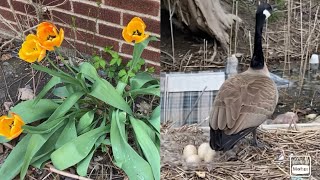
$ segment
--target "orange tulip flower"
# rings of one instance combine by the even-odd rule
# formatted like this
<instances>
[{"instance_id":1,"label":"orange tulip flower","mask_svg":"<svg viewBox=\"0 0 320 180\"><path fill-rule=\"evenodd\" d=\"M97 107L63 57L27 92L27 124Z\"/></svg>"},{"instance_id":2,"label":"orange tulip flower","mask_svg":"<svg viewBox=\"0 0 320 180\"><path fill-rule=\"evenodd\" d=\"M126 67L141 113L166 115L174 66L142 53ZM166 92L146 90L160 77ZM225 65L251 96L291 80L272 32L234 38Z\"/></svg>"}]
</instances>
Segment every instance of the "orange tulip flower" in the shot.
<instances>
[{"instance_id":1,"label":"orange tulip flower","mask_svg":"<svg viewBox=\"0 0 320 180\"><path fill-rule=\"evenodd\" d=\"M126 28L125 26L122 32L122 35L124 39L128 42L136 41L135 42L135 43L139 43L143 41L150 36L147 34L145 34L145 30L146 26L142 19L138 17L134 17L128 24Z\"/></svg>"},{"instance_id":2,"label":"orange tulip flower","mask_svg":"<svg viewBox=\"0 0 320 180\"><path fill-rule=\"evenodd\" d=\"M37 36L39 39L39 41L43 48L44 48L50 51L54 50L54 47L60 47L63 41L64 37L64 32L62 28L61 27L59 32L54 24L47 22L43 22L39 24L37 28Z\"/></svg>"},{"instance_id":3,"label":"orange tulip flower","mask_svg":"<svg viewBox=\"0 0 320 180\"><path fill-rule=\"evenodd\" d=\"M22 127L24 124L24 123L20 116L14 113L11 113L11 117L5 116L1 116L0 119L0 135L5 137L10 140L15 138L19 136L22 132Z\"/></svg>"},{"instance_id":4,"label":"orange tulip flower","mask_svg":"<svg viewBox=\"0 0 320 180\"><path fill-rule=\"evenodd\" d=\"M32 63L36 61L40 62L45 56L46 54L46 50L43 48L42 47L38 41L38 37L33 34L29 34L26 38L25 42L23 43L21 48L19 51L19 56L21 59L30 63Z\"/></svg>"}]
</instances>

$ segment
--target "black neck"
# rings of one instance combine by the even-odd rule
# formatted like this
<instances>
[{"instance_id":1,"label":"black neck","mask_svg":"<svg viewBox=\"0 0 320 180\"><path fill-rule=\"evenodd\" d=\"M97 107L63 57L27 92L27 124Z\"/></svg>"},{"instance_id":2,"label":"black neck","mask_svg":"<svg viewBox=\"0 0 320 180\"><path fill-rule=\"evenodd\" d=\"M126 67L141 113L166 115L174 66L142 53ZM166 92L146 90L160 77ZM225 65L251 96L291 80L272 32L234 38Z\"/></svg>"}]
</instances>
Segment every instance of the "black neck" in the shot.
<instances>
[{"instance_id":1,"label":"black neck","mask_svg":"<svg viewBox=\"0 0 320 180\"><path fill-rule=\"evenodd\" d=\"M257 14L256 17L256 25L254 41L254 52L251 61L250 67L253 69L263 69L264 67L264 58L262 44L262 34L263 28L265 21L265 17L262 15Z\"/></svg>"}]
</instances>

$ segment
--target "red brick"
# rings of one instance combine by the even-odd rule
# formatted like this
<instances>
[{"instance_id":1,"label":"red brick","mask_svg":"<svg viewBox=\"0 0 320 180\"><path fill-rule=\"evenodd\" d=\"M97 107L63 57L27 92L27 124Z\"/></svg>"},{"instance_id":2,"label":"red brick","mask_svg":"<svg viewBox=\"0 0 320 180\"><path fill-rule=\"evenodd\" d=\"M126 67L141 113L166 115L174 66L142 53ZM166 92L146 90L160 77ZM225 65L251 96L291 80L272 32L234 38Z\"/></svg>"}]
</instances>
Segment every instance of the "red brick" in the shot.
<instances>
[{"instance_id":1,"label":"red brick","mask_svg":"<svg viewBox=\"0 0 320 180\"><path fill-rule=\"evenodd\" d=\"M146 31L148 31L158 34L160 34L160 21L158 21L146 18L142 18L142 19L145 23L147 27L146 26ZM130 21L134 16L135 18L135 16L130 14L124 13L123 18L123 25L126 26Z\"/></svg>"},{"instance_id":2,"label":"red brick","mask_svg":"<svg viewBox=\"0 0 320 180\"><path fill-rule=\"evenodd\" d=\"M153 15L154 16L158 16L160 9L160 0L158 2L150 0L105 0L105 4L109 6L111 6L127 10L129 10L145 14Z\"/></svg>"},{"instance_id":3,"label":"red brick","mask_svg":"<svg viewBox=\"0 0 320 180\"><path fill-rule=\"evenodd\" d=\"M5 30L11 32L13 32L11 28L10 28L5 24L0 21L0 29L3 29L1 30L0 31ZM10 23L15 29L17 29L17 25Z\"/></svg>"},{"instance_id":4,"label":"red brick","mask_svg":"<svg viewBox=\"0 0 320 180\"><path fill-rule=\"evenodd\" d=\"M156 62L160 62L160 53L153 51L145 49L143 53L142 54L142 58ZM122 53L132 55L133 51L133 47L132 45L124 44L123 43L121 50Z\"/></svg>"},{"instance_id":5,"label":"red brick","mask_svg":"<svg viewBox=\"0 0 320 180\"><path fill-rule=\"evenodd\" d=\"M66 0L32 0L33 2L44 5L45 6L55 6L59 8L67 10L71 10L71 4L69 0L64 1Z\"/></svg>"},{"instance_id":6,"label":"red brick","mask_svg":"<svg viewBox=\"0 0 320 180\"><path fill-rule=\"evenodd\" d=\"M52 12L50 11L45 11L43 14L43 20L47 20L52 21Z\"/></svg>"},{"instance_id":7,"label":"red brick","mask_svg":"<svg viewBox=\"0 0 320 180\"><path fill-rule=\"evenodd\" d=\"M9 8L9 5L6 0L0 0L0 5L1 7L5 7Z\"/></svg>"},{"instance_id":8,"label":"red brick","mask_svg":"<svg viewBox=\"0 0 320 180\"><path fill-rule=\"evenodd\" d=\"M71 40L70 44L65 41L62 44L62 46L67 48L72 49L76 48L80 53L82 53L90 55L98 54L99 53L99 49L94 47L92 46L94 45L85 44L87 45L77 42L72 42ZM80 57L82 56L79 56L79 54L76 55ZM70 45L71 43L72 45L72 46Z\"/></svg>"},{"instance_id":9,"label":"red brick","mask_svg":"<svg viewBox=\"0 0 320 180\"><path fill-rule=\"evenodd\" d=\"M90 1L98 3L102 3L102 0L87 0Z\"/></svg>"},{"instance_id":10,"label":"red brick","mask_svg":"<svg viewBox=\"0 0 320 180\"><path fill-rule=\"evenodd\" d=\"M53 10L52 12L53 20L56 22L64 23L65 24L74 26L75 25L75 27L84 29L92 32L96 32L96 24L94 21L90 20L75 16L61 12L60 12ZM73 22L73 17L75 20L75 24Z\"/></svg>"},{"instance_id":11,"label":"red brick","mask_svg":"<svg viewBox=\"0 0 320 180\"><path fill-rule=\"evenodd\" d=\"M77 37L77 39L82 41L87 42L91 44L93 44L101 47L112 46L115 51L119 51L119 42L106 38L96 36L92 34L81 32Z\"/></svg>"},{"instance_id":12,"label":"red brick","mask_svg":"<svg viewBox=\"0 0 320 180\"><path fill-rule=\"evenodd\" d=\"M63 26L57 27L60 29L61 27L64 31L64 36L70 38L71 39L75 39L76 36L73 29L70 28L70 26L65 25Z\"/></svg>"},{"instance_id":13,"label":"red brick","mask_svg":"<svg viewBox=\"0 0 320 180\"><path fill-rule=\"evenodd\" d=\"M155 48L160 49L160 43L161 45L160 40L160 39L157 41L151 41L148 45Z\"/></svg>"},{"instance_id":14,"label":"red brick","mask_svg":"<svg viewBox=\"0 0 320 180\"><path fill-rule=\"evenodd\" d=\"M5 19L6 19L14 22L15 20L13 15L11 11L9 10L2 10L1 8L0 13Z\"/></svg>"},{"instance_id":15,"label":"red brick","mask_svg":"<svg viewBox=\"0 0 320 180\"><path fill-rule=\"evenodd\" d=\"M28 16L24 14L17 14L17 17L20 23L25 29L30 29L28 28L33 27L37 25L38 23L38 21L36 17L32 16ZM26 32L28 33L32 32L30 31L31 32Z\"/></svg>"},{"instance_id":16,"label":"red brick","mask_svg":"<svg viewBox=\"0 0 320 180\"><path fill-rule=\"evenodd\" d=\"M120 12L107 9L101 8L98 4L94 6L92 5L85 4L80 2L73 2L73 8L75 13L80 14L94 18L100 19L105 21L114 23L119 24L120 24Z\"/></svg>"},{"instance_id":17,"label":"red brick","mask_svg":"<svg viewBox=\"0 0 320 180\"><path fill-rule=\"evenodd\" d=\"M123 39L122 36L122 29L116 27L103 24L99 23L99 34L102 35L109 37L115 38L118 39Z\"/></svg>"},{"instance_id":18,"label":"red brick","mask_svg":"<svg viewBox=\"0 0 320 180\"><path fill-rule=\"evenodd\" d=\"M12 5L14 9L14 10L27 14L32 15L36 15L36 11L34 7L30 4L27 3L29 2L24 3L17 1L11 1Z\"/></svg>"},{"instance_id":19,"label":"red brick","mask_svg":"<svg viewBox=\"0 0 320 180\"><path fill-rule=\"evenodd\" d=\"M63 28L65 32L65 36L70 38L89 43L89 44L93 44L96 46L104 47L107 46L113 46L113 49L116 51L120 50L119 49L119 44L118 42L104 37L100 37L95 34L92 34L80 31L76 31L76 34L71 28L67 27L63 27Z\"/></svg>"}]
</instances>

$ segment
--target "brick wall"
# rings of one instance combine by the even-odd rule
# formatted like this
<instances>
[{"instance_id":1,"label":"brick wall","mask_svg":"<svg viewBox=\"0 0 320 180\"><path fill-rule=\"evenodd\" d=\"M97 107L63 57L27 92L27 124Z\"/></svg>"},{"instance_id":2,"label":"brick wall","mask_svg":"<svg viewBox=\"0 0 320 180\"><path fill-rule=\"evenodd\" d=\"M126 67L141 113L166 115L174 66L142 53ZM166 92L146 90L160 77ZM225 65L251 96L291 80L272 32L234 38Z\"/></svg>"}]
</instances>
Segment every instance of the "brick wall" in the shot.
<instances>
[{"instance_id":1,"label":"brick wall","mask_svg":"<svg viewBox=\"0 0 320 180\"><path fill-rule=\"evenodd\" d=\"M120 55L126 60L131 58L133 48L132 44L126 43L123 39L121 34L123 26L126 26L133 16L137 16L143 19L147 26L147 32L159 38L160 40L160 0L0 0L0 13L8 24L12 25L11 29L2 21L0 21L0 33L8 35L15 35L13 28L27 30L31 27L35 26L40 20L48 20L52 21L60 28L64 28L66 40L62 45L69 48L75 46L79 51L87 54L98 53L106 46L113 46L114 50L120 52ZM160 42L152 42L146 49L142 56L148 64L156 67L159 72L160 60ZM107 55L103 53L101 54L108 59Z\"/></svg>"}]
</instances>

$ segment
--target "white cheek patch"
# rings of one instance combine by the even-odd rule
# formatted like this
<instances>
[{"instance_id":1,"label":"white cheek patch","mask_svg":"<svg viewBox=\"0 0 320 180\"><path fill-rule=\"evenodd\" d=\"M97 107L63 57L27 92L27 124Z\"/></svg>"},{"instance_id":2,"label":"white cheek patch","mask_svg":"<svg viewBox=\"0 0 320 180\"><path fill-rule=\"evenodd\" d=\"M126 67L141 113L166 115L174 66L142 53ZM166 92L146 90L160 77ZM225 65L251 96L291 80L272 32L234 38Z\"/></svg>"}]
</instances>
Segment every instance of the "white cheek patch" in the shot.
<instances>
[{"instance_id":1,"label":"white cheek patch","mask_svg":"<svg viewBox=\"0 0 320 180\"><path fill-rule=\"evenodd\" d=\"M264 10L263 13L266 17L267 20L271 15L271 14L268 10Z\"/></svg>"}]
</instances>

